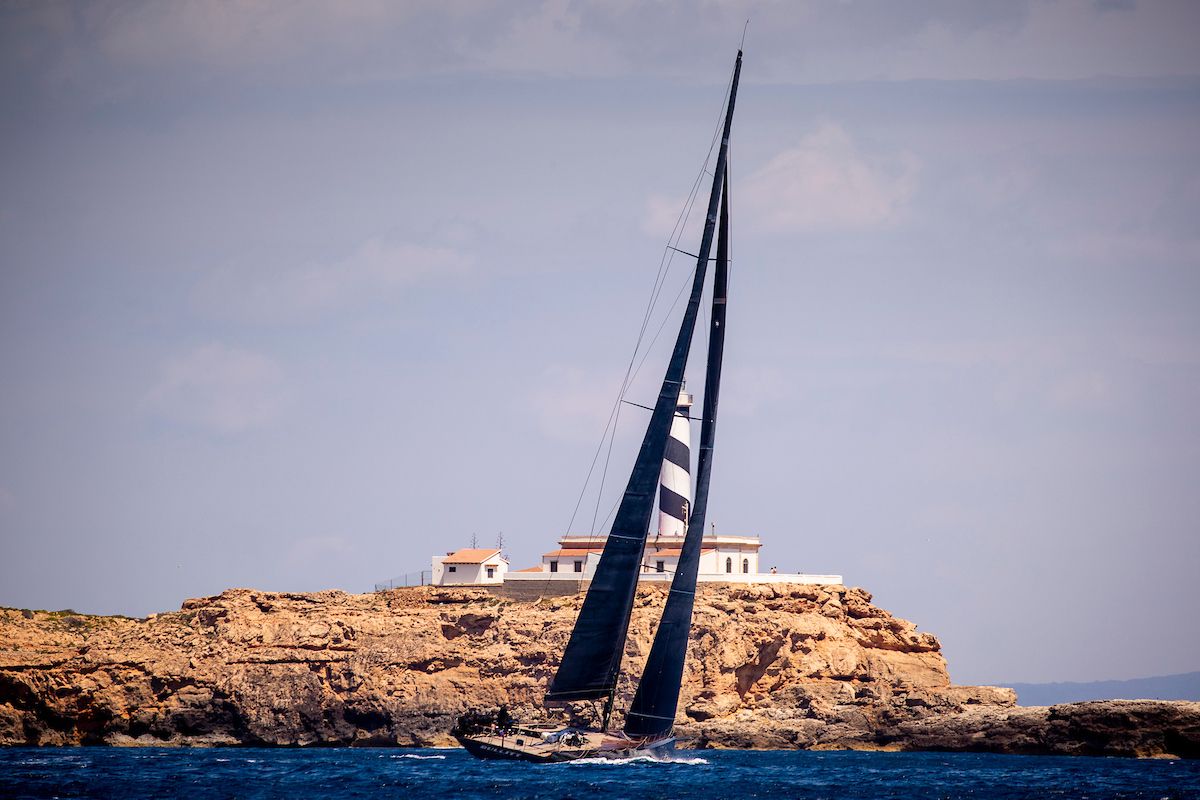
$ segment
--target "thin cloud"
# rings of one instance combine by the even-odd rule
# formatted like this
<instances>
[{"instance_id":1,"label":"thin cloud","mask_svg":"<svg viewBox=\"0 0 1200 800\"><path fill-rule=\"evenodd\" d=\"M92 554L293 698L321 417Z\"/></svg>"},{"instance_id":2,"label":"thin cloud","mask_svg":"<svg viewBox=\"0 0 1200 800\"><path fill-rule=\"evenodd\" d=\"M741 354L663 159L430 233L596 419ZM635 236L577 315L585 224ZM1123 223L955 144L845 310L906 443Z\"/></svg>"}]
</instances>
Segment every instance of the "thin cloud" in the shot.
<instances>
[{"instance_id":1,"label":"thin cloud","mask_svg":"<svg viewBox=\"0 0 1200 800\"><path fill-rule=\"evenodd\" d=\"M164 76L193 71L206 79L223 76L241 82L332 84L437 74L501 73L564 76L672 76L709 82L725 80L725 70L712 68L712 52L731 52L745 19L753 19L746 44L755 64L751 80L779 83L923 79L1087 78L1105 75L1152 76L1195 74L1200 67L1193 37L1200 13L1190 0L1135 3L1116 0L1030 0L1001 3L780 2L757 0L697 4L680 0L653 3L540 1L508 4L494 0L358 0L344 4L302 0L251 0L223 3L182 0L170 3L105 0L79 5L49 0L6 10L0 40L7 60L65 87L86 85L90 76L103 72L106 86L125 86L134 93L160 84Z\"/></svg>"},{"instance_id":2,"label":"thin cloud","mask_svg":"<svg viewBox=\"0 0 1200 800\"><path fill-rule=\"evenodd\" d=\"M1107 410L1115 400L1112 380L1105 372L1095 369L1085 369L1070 372L1059 377L1052 384L1048 393L1048 402L1051 407L1063 411L1080 411Z\"/></svg>"},{"instance_id":3,"label":"thin cloud","mask_svg":"<svg viewBox=\"0 0 1200 800\"><path fill-rule=\"evenodd\" d=\"M685 221L681 219L681 212L686 202L684 197L652 194L646 200L641 226L643 232L655 238L665 239L674 234L678 236L678 241L691 242L698 238L704 221L704 209L696 206L703 206L704 198L699 199ZM681 232L676 227L681 221L685 222Z\"/></svg>"},{"instance_id":4,"label":"thin cloud","mask_svg":"<svg viewBox=\"0 0 1200 800\"><path fill-rule=\"evenodd\" d=\"M221 434L237 434L274 423L282 409L284 397L284 376L281 367L267 356L214 343L201 346L169 359L161 366L158 380L144 398L144 409L159 418L187 426Z\"/></svg>"},{"instance_id":5,"label":"thin cloud","mask_svg":"<svg viewBox=\"0 0 1200 800\"><path fill-rule=\"evenodd\" d=\"M247 0L243 2L212 3L201 0L185 0L171 4L122 2L103 4L107 9L92 9L94 17L89 20L98 32L100 48L114 60L135 64L191 63L238 68L254 64L278 63L313 50L351 48L355 39L384 27L405 25L421 12L420 4L399 4L369 0L332 4L307 0Z\"/></svg>"},{"instance_id":6,"label":"thin cloud","mask_svg":"<svg viewBox=\"0 0 1200 800\"><path fill-rule=\"evenodd\" d=\"M475 263L474 257L451 247L424 245L375 237L362 243L345 257L328 263L311 265L266 274L226 269L196 289L197 303L203 308L261 322L277 322L308 317L384 297L402 296L416 285L461 277L470 273Z\"/></svg>"},{"instance_id":7,"label":"thin cloud","mask_svg":"<svg viewBox=\"0 0 1200 800\"><path fill-rule=\"evenodd\" d=\"M602 376L577 367L556 366L544 369L531 394L531 406L535 412L542 432L550 439L571 443L597 442L612 410L616 382L611 375Z\"/></svg>"},{"instance_id":8,"label":"thin cloud","mask_svg":"<svg viewBox=\"0 0 1200 800\"><path fill-rule=\"evenodd\" d=\"M742 219L757 231L772 233L803 233L857 231L890 227L901 220L916 189L919 166L916 157L906 153L865 155L841 126L826 121L794 146L780 152L732 189ZM685 199L656 194L647 197L641 227L645 234L663 238L675 231ZM704 218L702 197L684 224L682 241L698 238Z\"/></svg>"},{"instance_id":9,"label":"thin cloud","mask_svg":"<svg viewBox=\"0 0 1200 800\"><path fill-rule=\"evenodd\" d=\"M864 155L841 126L826 122L795 146L780 153L746 179L740 193L745 218L762 231L781 233L857 231L890 227L901 219L915 190L918 166L914 156L901 154L881 158Z\"/></svg>"}]
</instances>

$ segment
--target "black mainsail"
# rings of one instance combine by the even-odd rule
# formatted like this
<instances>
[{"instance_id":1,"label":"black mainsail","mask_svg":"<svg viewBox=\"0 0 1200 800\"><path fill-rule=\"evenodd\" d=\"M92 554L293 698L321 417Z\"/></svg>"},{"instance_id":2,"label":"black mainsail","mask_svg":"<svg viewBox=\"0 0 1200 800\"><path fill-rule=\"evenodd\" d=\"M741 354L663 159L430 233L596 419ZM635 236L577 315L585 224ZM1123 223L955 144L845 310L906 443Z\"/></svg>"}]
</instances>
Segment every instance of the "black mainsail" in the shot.
<instances>
[{"instance_id":1,"label":"black mainsail","mask_svg":"<svg viewBox=\"0 0 1200 800\"><path fill-rule=\"evenodd\" d=\"M706 518L723 356L729 264L729 198L728 169L722 175L723 187L714 281L695 498L672 584L647 662L626 718L624 732L633 737L658 737L668 735L672 729L677 708L689 638L703 534Z\"/></svg>"},{"instance_id":2,"label":"black mainsail","mask_svg":"<svg viewBox=\"0 0 1200 800\"><path fill-rule=\"evenodd\" d=\"M729 140L742 60L742 51L738 50L720 144L691 293L669 363L636 460L590 586L558 670L546 696L547 701L560 701L605 699L604 728L611 711L651 516L658 476L682 382L697 319L726 176ZM696 530L696 557L703 528L702 523L689 525L684 548ZM710 453L712 432L708 408L710 389L706 383L704 427L708 430ZM691 613L690 600L682 632L684 650ZM655 714L666 709L657 702L645 707ZM664 655L663 675L667 675L671 656ZM668 688L669 681L652 691L656 697ZM708 374L712 374L712 339ZM702 431L702 460L704 451L704 435ZM679 655L681 675L683 651Z\"/></svg>"}]
</instances>

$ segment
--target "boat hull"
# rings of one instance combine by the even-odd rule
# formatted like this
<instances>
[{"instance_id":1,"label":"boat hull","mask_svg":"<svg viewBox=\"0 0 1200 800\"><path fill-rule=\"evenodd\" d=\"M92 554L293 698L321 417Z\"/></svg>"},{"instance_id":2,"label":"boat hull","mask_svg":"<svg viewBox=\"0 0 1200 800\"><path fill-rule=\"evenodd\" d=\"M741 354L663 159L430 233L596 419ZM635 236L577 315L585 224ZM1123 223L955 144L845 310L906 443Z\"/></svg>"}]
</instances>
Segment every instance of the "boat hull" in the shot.
<instances>
[{"instance_id":1,"label":"boat hull","mask_svg":"<svg viewBox=\"0 0 1200 800\"><path fill-rule=\"evenodd\" d=\"M518 736L501 737L493 734L456 734L455 738L472 755L480 759L521 761L529 763L559 763L591 758L623 759L641 757L658 757L674 750L675 738L658 739L650 742L617 739L598 732L586 732L580 737L584 740L579 746L570 746L533 740Z\"/></svg>"}]
</instances>

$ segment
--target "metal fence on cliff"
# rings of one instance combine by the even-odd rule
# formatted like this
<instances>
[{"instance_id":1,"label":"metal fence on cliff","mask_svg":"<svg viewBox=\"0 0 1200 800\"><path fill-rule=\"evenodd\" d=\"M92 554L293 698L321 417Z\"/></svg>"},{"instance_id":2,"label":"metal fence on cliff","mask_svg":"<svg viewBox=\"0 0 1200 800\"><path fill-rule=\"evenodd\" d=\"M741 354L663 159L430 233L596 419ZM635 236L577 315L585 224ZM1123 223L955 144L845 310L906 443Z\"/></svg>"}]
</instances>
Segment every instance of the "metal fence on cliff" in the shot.
<instances>
[{"instance_id":1,"label":"metal fence on cliff","mask_svg":"<svg viewBox=\"0 0 1200 800\"><path fill-rule=\"evenodd\" d=\"M374 591L379 592L402 587L428 585L431 581L431 570L422 570L414 572L406 573L383 582L374 583Z\"/></svg>"}]
</instances>

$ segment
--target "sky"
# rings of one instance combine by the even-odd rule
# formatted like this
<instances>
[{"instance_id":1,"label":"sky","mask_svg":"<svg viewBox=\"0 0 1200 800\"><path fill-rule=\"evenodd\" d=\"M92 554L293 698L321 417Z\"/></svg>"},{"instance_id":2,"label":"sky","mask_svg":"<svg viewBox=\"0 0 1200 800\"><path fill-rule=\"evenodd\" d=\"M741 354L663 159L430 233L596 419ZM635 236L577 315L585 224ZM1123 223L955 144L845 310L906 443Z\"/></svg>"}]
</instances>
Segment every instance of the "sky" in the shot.
<instances>
[{"instance_id":1,"label":"sky","mask_svg":"<svg viewBox=\"0 0 1200 800\"><path fill-rule=\"evenodd\" d=\"M1047 0L992 2L350 2L0 3L0 605L142 615L231 588L357 591L428 567L431 555L500 537L516 568L534 564L562 532L600 530L634 457L646 413L624 406L604 487L584 482L621 382L672 226L706 157L745 20L751 19L731 151L733 254L725 371L709 518L720 532L762 536L764 568L837 574L940 638L956 683L1117 679L1200 670L1200 543L1200 6L1190 2ZM652 403L672 334L658 337L626 398ZM676 325L668 307L692 265L674 259L652 327ZM698 395L703 381L699 356L688 375Z\"/></svg>"}]
</instances>

